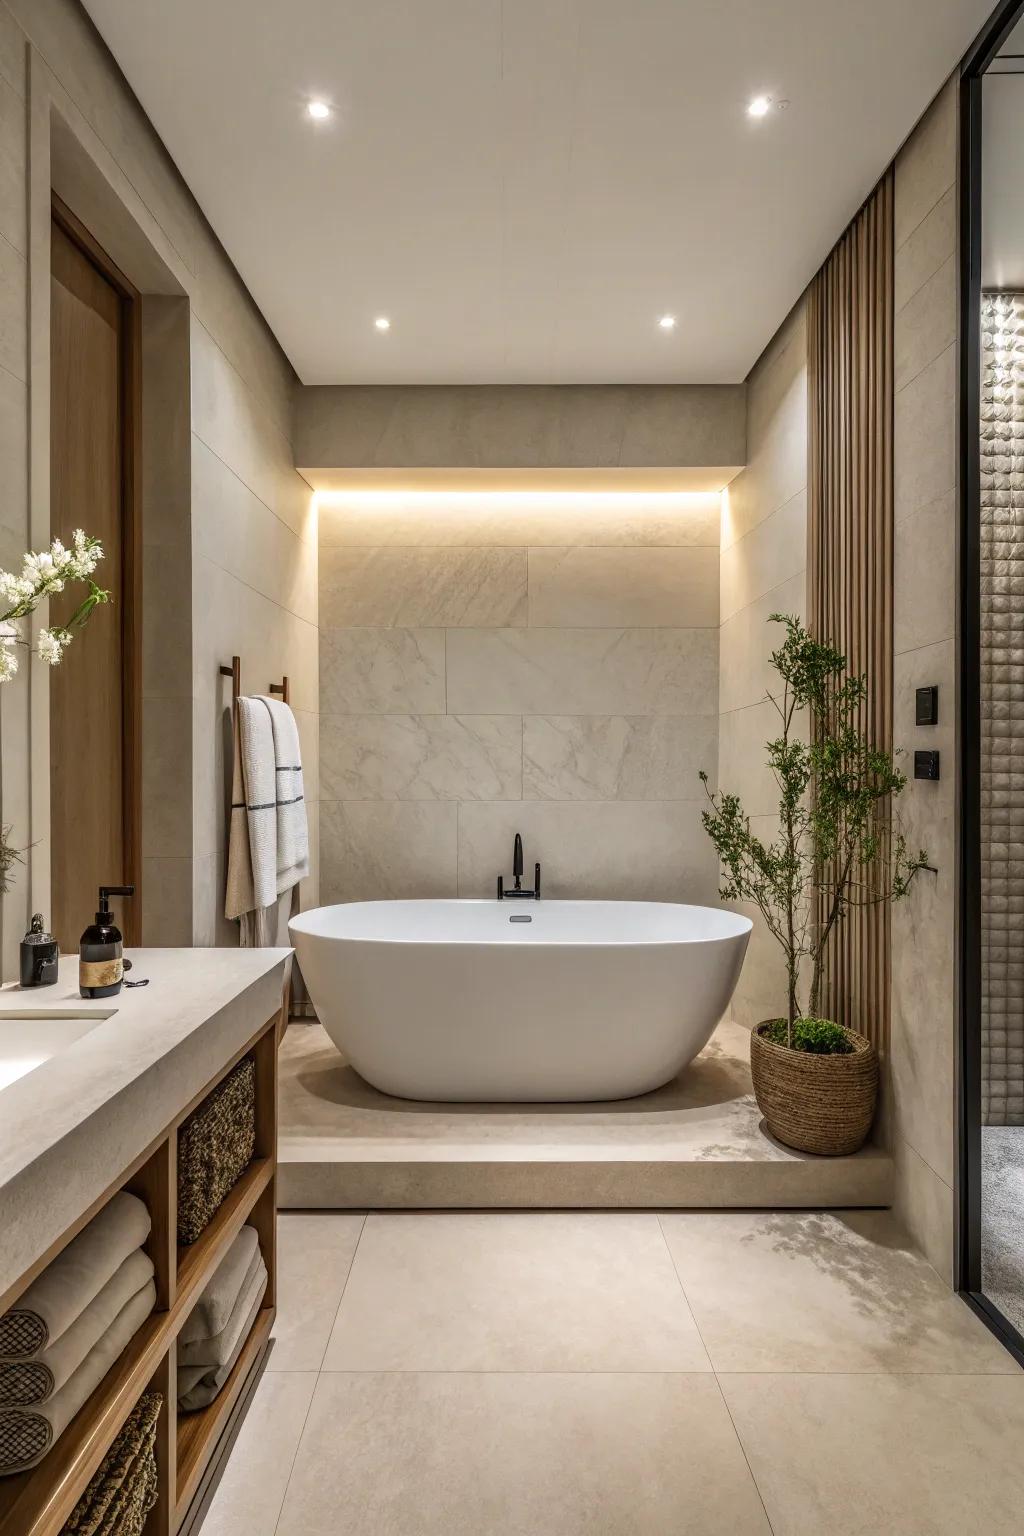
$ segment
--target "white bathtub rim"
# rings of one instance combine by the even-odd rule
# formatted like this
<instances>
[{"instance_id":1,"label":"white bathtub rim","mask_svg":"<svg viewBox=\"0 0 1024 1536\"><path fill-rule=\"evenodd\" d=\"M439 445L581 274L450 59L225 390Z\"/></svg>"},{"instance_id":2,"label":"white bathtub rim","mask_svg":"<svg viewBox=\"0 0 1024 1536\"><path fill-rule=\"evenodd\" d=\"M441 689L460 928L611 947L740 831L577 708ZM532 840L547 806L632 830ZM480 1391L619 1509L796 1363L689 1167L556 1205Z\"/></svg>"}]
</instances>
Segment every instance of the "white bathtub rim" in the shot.
<instances>
[{"instance_id":1,"label":"white bathtub rim","mask_svg":"<svg viewBox=\"0 0 1024 1536\"><path fill-rule=\"evenodd\" d=\"M289 922L289 935L344 944L423 946L444 946L462 948L502 948L531 945L569 949L608 948L664 949L732 943L753 933L753 920L727 908L699 904L620 899L551 898L540 903L511 899L508 916L533 916L538 907L628 906L632 909L656 909L680 915L690 912L708 913L727 920L723 931L707 934L679 932L669 936L648 936L641 933L619 938L598 932L570 937L545 937L532 931L527 923L511 925L512 933L502 930L503 936L461 934L454 931L444 934L403 933L399 932L357 933L332 932L319 925L327 914L364 909L437 907L498 907L497 898L430 897L426 898L384 898L323 904L294 915Z\"/></svg>"}]
</instances>

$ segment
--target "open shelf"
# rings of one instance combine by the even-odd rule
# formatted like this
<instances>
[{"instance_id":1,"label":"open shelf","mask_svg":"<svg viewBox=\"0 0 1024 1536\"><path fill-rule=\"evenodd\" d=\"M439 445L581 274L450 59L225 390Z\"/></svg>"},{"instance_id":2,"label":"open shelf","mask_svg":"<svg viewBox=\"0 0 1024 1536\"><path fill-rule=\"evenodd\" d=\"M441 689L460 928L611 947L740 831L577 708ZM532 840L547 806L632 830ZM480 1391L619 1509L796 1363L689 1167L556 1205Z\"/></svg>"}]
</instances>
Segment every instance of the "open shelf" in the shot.
<instances>
[{"instance_id":1,"label":"open shelf","mask_svg":"<svg viewBox=\"0 0 1024 1536\"><path fill-rule=\"evenodd\" d=\"M0 1536L30 1532L34 1535L59 1531L138 1400L157 1371L166 1349L168 1313L152 1314L39 1465L15 1476L0 1478Z\"/></svg>"},{"instance_id":2,"label":"open shelf","mask_svg":"<svg viewBox=\"0 0 1024 1536\"><path fill-rule=\"evenodd\" d=\"M268 1306L260 1311L227 1380L215 1400L207 1408L188 1413L179 1412L177 1424L177 1498L176 1521L179 1525L190 1505L206 1467L249 1375L269 1337L275 1314L274 1307Z\"/></svg>"},{"instance_id":3,"label":"open shelf","mask_svg":"<svg viewBox=\"0 0 1024 1536\"><path fill-rule=\"evenodd\" d=\"M202 1287L216 1269L274 1176L274 1159L270 1157L257 1157L250 1163L195 1243L187 1246L179 1245L177 1251L177 1290L174 1310L180 1325L197 1299Z\"/></svg>"},{"instance_id":4,"label":"open shelf","mask_svg":"<svg viewBox=\"0 0 1024 1536\"><path fill-rule=\"evenodd\" d=\"M132 1190L146 1201L154 1224L146 1247L156 1266L157 1307L42 1461L24 1473L0 1478L0 1536L57 1536L138 1400L149 1387L165 1398L158 1426L156 1451L160 1483L158 1502L146 1521L145 1536L175 1536L208 1466L218 1454L219 1442L273 1325L276 1290L276 1222L277 1049L278 1021L276 1014L221 1070L199 1098L216 1088L242 1055L253 1052L256 1063L256 1155L197 1241L188 1247L176 1245L176 1148L179 1123L195 1105L191 1103L94 1205L97 1211L120 1187ZM245 1222L256 1226L269 1277L264 1304L227 1382L213 1405L193 1415L177 1414L176 1338L187 1316ZM45 1257L49 1262L81 1228L81 1220ZM18 1295L40 1270L38 1264L11 1295Z\"/></svg>"}]
</instances>

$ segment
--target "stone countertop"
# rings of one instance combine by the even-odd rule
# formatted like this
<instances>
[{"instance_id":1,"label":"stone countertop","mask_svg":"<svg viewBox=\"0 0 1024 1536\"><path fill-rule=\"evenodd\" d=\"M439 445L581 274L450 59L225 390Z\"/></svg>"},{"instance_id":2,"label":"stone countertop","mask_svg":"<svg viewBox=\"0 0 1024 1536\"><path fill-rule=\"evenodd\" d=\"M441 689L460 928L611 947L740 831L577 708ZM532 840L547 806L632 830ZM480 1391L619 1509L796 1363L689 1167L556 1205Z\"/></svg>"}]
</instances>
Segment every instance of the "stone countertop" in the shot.
<instances>
[{"instance_id":1,"label":"stone countertop","mask_svg":"<svg viewBox=\"0 0 1024 1536\"><path fill-rule=\"evenodd\" d=\"M16 983L0 988L0 1021L27 1009L61 1009L80 1018L101 1016L94 1028L0 1092L0 1297L160 1133L235 1053L280 1008L291 949L130 949L132 981L148 977L150 984L103 999L81 999L77 983L78 956L63 956L56 985L22 990Z\"/></svg>"}]
</instances>

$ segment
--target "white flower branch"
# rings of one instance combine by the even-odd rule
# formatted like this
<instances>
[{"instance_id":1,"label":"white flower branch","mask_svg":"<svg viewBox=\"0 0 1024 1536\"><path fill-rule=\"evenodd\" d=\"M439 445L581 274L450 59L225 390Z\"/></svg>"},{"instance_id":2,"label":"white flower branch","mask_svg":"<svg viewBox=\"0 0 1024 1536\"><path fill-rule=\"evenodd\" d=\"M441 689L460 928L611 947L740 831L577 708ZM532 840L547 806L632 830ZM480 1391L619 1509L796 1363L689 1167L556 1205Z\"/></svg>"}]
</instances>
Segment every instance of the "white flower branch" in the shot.
<instances>
[{"instance_id":1,"label":"white flower branch","mask_svg":"<svg viewBox=\"0 0 1024 1536\"><path fill-rule=\"evenodd\" d=\"M10 680L18 670L17 644L24 644L18 622L32 613L41 601L60 593L72 582L87 582L87 594L64 624L43 628L37 638L36 653L43 662L51 666L58 665L75 633L87 623L96 606L110 601L111 594L96 583L92 576L104 553L101 541L77 529L74 533L70 550L57 538L47 551L25 554L20 574L0 570L0 602L9 605L0 615L0 683Z\"/></svg>"}]
</instances>

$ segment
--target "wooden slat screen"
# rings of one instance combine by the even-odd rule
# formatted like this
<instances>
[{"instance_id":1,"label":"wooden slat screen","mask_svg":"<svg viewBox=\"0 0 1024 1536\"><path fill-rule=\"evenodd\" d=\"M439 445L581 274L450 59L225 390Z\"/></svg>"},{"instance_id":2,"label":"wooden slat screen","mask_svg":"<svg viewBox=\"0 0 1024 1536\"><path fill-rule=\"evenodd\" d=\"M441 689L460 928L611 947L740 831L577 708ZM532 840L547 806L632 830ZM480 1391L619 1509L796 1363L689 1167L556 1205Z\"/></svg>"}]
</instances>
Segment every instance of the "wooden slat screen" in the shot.
<instances>
[{"instance_id":1,"label":"wooden slat screen","mask_svg":"<svg viewBox=\"0 0 1024 1536\"><path fill-rule=\"evenodd\" d=\"M867 675L868 690L863 723L876 745L892 747L893 717L893 176L890 170L847 230L811 284L808 310L809 428L808 461L808 607L811 632L843 649L853 670ZM889 1029L889 916L885 905L852 910L838 935L833 935L823 997L823 1009L886 1049Z\"/></svg>"}]
</instances>

